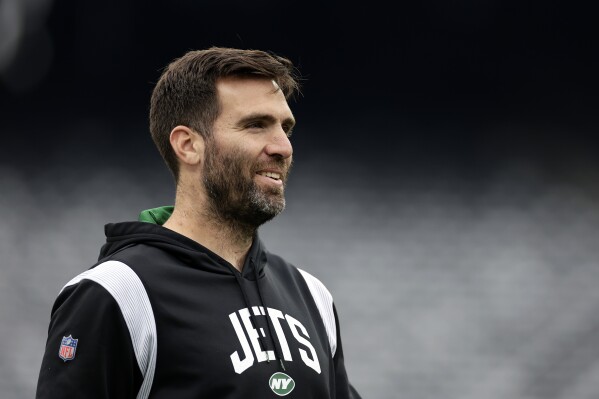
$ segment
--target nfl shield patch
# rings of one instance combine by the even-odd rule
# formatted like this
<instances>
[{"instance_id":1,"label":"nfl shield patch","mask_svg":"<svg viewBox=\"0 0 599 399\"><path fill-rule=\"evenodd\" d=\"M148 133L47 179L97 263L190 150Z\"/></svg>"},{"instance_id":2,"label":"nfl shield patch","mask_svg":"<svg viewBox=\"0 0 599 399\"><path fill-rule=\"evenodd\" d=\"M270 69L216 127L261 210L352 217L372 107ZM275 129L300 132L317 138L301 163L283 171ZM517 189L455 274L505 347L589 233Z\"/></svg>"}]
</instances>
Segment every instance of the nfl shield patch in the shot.
<instances>
[{"instance_id":1,"label":"nfl shield patch","mask_svg":"<svg viewBox=\"0 0 599 399\"><path fill-rule=\"evenodd\" d=\"M59 357L65 362L74 359L78 341L78 339L74 339L71 334L67 337L63 337L61 343L59 351Z\"/></svg>"}]
</instances>

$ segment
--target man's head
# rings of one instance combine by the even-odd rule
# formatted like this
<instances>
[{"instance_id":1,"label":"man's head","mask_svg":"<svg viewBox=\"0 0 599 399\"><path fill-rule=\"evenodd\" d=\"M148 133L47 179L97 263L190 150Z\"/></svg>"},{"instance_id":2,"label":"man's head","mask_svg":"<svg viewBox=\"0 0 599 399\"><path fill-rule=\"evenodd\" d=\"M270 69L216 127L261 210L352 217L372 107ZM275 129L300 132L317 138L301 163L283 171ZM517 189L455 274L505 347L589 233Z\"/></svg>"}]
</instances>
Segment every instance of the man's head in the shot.
<instances>
[{"instance_id":1,"label":"man's head","mask_svg":"<svg viewBox=\"0 0 599 399\"><path fill-rule=\"evenodd\" d=\"M299 91L291 61L261 51L212 48L208 50L191 52L169 65L157 85L152 96L150 119L152 137L176 179L179 193L201 208L204 213L221 221L254 229L277 214L285 207L284 186L292 161L292 148L289 139L295 120L287 102L288 98Z\"/></svg>"},{"instance_id":2,"label":"man's head","mask_svg":"<svg viewBox=\"0 0 599 399\"><path fill-rule=\"evenodd\" d=\"M177 157L170 143L170 134L175 127L181 125L188 127L208 139L212 134L213 125L220 112L216 86L218 80L227 77L263 77L275 81L287 100L299 91L299 85L293 64L286 58L263 51L213 47L205 50L191 51L170 63L163 72L152 93L150 108L150 131L154 142L177 182L179 175L179 166Z\"/></svg>"}]
</instances>

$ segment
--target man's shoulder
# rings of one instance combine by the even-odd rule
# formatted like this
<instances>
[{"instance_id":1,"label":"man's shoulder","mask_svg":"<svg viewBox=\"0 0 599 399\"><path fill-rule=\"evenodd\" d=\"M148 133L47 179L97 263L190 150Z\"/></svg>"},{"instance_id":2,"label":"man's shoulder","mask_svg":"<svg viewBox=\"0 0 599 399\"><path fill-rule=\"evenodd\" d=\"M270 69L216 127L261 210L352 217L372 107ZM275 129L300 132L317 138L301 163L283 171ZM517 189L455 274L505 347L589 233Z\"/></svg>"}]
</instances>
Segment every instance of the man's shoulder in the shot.
<instances>
[{"instance_id":1,"label":"man's shoulder","mask_svg":"<svg viewBox=\"0 0 599 399\"><path fill-rule=\"evenodd\" d=\"M318 291L322 292L324 296L332 298L329 290L323 282L311 272L307 271L304 267L293 264L278 255L269 253L269 266L272 267L274 272L285 272L303 280L311 291Z\"/></svg>"},{"instance_id":2,"label":"man's shoulder","mask_svg":"<svg viewBox=\"0 0 599 399\"><path fill-rule=\"evenodd\" d=\"M142 261L155 259L164 255L166 251L154 246L141 242L136 242L125 246L113 252L102 257L98 260L98 264L110 260L119 260L127 263L142 260Z\"/></svg>"},{"instance_id":3,"label":"man's shoulder","mask_svg":"<svg viewBox=\"0 0 599 399\"><path fill-rule=\"evenodd\" d=\"M141 248L144 244L137 244L125 247L116 252L104 257L102 257L87 269L83 270L66 282L58 293L58 299L70 297L75 290L79 292L96 291L101 292L109 297L114 297L120 295L125 295L133 289L141 291L144 285L140 283L144 280L143 275L140 271L144 265L148 265L149 261L158 261L156 254L152 254L147 248Z\"/></svg>"},{"instance_id":4,"label":"man's shoulder","mask_svg":"<svg viewBox=\"0 0 599 399\"><path fill-rule=\"evenodd\" d=\"M138 242L117 251L99 259L93 269L106 262L119 262L128 266L133 271L143 280L152 279L154 275L160 271L165 265L169 265L175 263L180 263L177 259L173 259L172 255L158 247L146 244L142 242Z\"/></svg>"},{"instance_id":5,"label":"man's shoulder","mask_svg":"<svg viewBox=\"0 0 599 399\"><path fill-rule=\"evenodd\" d=\"M125 263L115 260L103 260L87 270L79 274L68 281L61 290L61 295L65 290L69 290L73 287L78 286L85 282L92 282L102 287L115 298L119 295L126 295L134 291L144 291L143 286L136 272Z\"/></svg>"}]
</instances>

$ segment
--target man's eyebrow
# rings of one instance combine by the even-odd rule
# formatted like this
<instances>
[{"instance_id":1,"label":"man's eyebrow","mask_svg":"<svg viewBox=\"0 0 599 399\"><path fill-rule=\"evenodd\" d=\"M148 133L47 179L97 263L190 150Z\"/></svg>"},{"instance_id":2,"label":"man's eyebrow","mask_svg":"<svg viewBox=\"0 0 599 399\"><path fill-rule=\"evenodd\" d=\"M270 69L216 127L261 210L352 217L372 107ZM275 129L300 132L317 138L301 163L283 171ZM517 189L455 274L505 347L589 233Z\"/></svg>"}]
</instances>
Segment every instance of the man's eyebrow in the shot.
<instances>
[{"instance_id":1,"label":"man's eyebrow","mask_svg":"<svg viewBox=\"0 0 599 399\"><path fill-rule=\"evenodd\" d=\"M237 123L239 125L243 125L251 122L262 121L269 123L276 123L277 119L273 116L269 114L257 113L254 113L247 115L240 119ZM295 127L296 122L294 118L290 117L283 120L282 124L287 125L290 130L294 125Z\"/></svg>"}]
</instances>

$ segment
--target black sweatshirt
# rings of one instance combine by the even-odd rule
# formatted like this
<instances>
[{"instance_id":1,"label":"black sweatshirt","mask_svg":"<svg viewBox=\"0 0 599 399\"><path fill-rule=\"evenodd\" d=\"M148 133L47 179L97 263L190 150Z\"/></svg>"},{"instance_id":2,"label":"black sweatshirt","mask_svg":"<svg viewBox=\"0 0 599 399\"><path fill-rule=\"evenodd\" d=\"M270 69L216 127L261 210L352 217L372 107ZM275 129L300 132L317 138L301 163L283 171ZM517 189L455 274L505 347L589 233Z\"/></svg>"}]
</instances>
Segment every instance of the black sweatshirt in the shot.
<instances>
[{"instance_id":1,"label":"black sweatshirt","mask_svg":"<svg viewBox=\"0 0 599 399\"><path fill-rule=\"evenodd\" d=\"M36 398L41 399L78 398L153 398L157 399L190 398L303 398L360 398L349 382L345 369L338 318L331 294L319 280L266 250L256 235L241 273L225 260L196 242L157 224L142 222L125 222L105 225L107 240L101 251L98 263L67 283L53 305L46 347L38 382Z\"/></svg>"}]
</instances>

